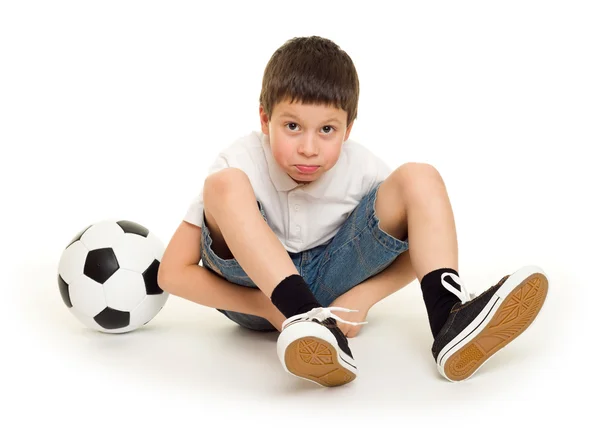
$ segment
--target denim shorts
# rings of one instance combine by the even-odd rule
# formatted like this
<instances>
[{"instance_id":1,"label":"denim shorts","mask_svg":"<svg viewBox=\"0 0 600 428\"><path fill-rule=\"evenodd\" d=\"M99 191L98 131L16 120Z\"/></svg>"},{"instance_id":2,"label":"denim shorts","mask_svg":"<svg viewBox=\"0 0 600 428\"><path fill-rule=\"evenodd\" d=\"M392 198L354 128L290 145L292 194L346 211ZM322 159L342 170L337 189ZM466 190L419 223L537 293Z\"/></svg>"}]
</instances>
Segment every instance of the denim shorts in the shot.
<instances>
[{"instance_id":1,"label":"denim shorts","mask_svg":"<svg viewBox=\"0 0 600 428\"><path fill-rule=\"evenodd\" d=\"M333 238L325 244L297 253L288 252L298 272L302 276L321 305L326 308L338 297L386 268L402 253L408 249L408 241L399 240L380 229L379 220L375 213L375 203L380 182L373 190L362 199ZM247 287L258 288L234 258L224 260L214 253L210 233L203 215L201 250L202 265L208 269L232 283ZM253 315L217 309L231 320L248 329L260 331L272 331L276 330L267 319ZM266 222L267 218L259 201L258 208Z\"/></svg>"}]
</instances>

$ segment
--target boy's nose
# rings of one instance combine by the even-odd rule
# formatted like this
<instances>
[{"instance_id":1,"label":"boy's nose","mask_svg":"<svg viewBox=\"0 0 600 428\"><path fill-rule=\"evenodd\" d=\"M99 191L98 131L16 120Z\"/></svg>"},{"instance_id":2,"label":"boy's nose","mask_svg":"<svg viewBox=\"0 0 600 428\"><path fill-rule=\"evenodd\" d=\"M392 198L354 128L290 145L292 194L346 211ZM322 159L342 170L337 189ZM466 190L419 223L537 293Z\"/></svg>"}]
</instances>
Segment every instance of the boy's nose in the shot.
<instances>
[{"instance_id":1,"label":"boy's nose","mask_svg":"<svg viewBox=\"0 0 600 428\"><path fill-rule=\"evenodd\" d=\"M314 141L312 137L308 137L300 146L300 152L306 155L307 156L312 156L317 154L318 152L317 145L315 141Z\"/></svg>"}]
</instances>

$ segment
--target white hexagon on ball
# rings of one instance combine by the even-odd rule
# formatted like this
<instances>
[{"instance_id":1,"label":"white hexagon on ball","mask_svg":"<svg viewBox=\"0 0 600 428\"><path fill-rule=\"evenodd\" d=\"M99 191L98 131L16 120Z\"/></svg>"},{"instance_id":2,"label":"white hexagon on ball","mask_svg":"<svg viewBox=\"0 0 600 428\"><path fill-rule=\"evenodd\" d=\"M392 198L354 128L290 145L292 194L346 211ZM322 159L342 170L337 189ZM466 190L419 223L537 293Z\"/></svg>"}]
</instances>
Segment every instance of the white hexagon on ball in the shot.
<instances>
[{"instance_id":1,"label":"white hexagon on ball","mask_svg":"<svg viewBox=\"0 0 600 428\"><path fill-rule=\"evenodd\" d=\"M113 250L119 263L120 268L142 273L150 266L155 259L156 249L147 238L136 234L126 233L113 246Z\"/></svg>"},{"instance_id":2,"label":"white hexagon on ball","mask_svg":"<svg viewBox=\"0 0 600 428\"><path fill-rule=\"evenodd\" d=\"M105 309L107 305L103 288L103 286L85 275L81 275L69 284L69 291L71 302L74 308L83 315L88 316L92 318Z\"/></svg>"},{"instance_id":3,"label":"white hexagon on ball","mask_svg":"<svg viewBox=\"0 0 600 428\"><path fill-rule=\"evenodd\" d=\"M149 247L151 247L152 248L154 252L154 256L156 260L161 261L165 250L165 246L163 242L154 234L150 231L147 238L150 242Z\"/></svg>"},{"instance_id":4,"label":"white hexagon on ball","mask_svg":"<svg viewBox=\"0 0 600 428\"><path fill-rule=\"evenodd\" d=\"M130 311L137 307L142 301L146 295L146 291L143 276L139 273L121 268L110 277L103 285L107 306L114 309L126 312Z\"/></svg>"},{"instance_id":5,"label":"white hexagon on ball","mask_svg":"<svg viewBox=\"0 0 600 428\"><path fill-rule=\"evenodd\" d=\"M94 224L82 235L81 240L90 251L101 248L109 248L113 246L116 241L117 243L124 234L123 230L116 222L106 220Z\"/></svg>"},{"instance_id":6,"label":"white hexagon on ball","mask_svg":"<svg viewBox=\"0 0 600 428\"><path fill-rule=\"evenodd\" d=\"M137 325L143 325L156 316L160 311L169 297L167 293L163 293L158 295L147 295L140 305L131 312L131 323Z\"/></svg>"},{"instance_id":7,"label":"white hexagon on ball","mask_svg":"<svg viewBox=\"0 0 600 428\"><path fill-rule=\"evenodd\" d=\"M63 252L60 258L58 272L64 281L69 284L75 281L76 278L83 274L83 269L88 252L88 250L81 241L76 241L67 247Z\"/></svg>"},{"instance_id":8,"label":"white hexagon on ball","mask_svg":"<svg viewBox=\"0 0 600 428\"><path fill-rule=\"evenodd\" d=\"M93 318L82 313L73 307L74 308L70 308L70 312L85 326L92 329L101 331L104 329L99 325L97 324Z\"/></svg>"}]
</instances>

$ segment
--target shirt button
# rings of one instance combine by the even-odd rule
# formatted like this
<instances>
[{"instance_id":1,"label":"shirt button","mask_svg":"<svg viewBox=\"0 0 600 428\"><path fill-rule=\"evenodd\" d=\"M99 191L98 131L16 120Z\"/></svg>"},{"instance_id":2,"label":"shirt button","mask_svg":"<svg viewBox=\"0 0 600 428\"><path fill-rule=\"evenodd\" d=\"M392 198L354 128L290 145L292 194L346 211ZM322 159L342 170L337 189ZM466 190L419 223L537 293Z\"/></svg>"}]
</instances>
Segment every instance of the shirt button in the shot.
<instances>
[{"instance_id":1,"label":"shirt button","mask_svg":"<svg viewBox=\"0 0 600 428\"><path fill-rule=\"evenodd\" d=\"M298 232L302 229L301 228L298 224L296 227L296 231Z\"/></svg>"},{"instance_id":2,"label":"shirt button","mask_svg":"<svg viewBox=\"0 0 600 428\"><path fill-rule=\"evenodd\" d=\"M297 203L294 207L295 211L299 211L300 207Z\"/></svg>"}]
</instances>

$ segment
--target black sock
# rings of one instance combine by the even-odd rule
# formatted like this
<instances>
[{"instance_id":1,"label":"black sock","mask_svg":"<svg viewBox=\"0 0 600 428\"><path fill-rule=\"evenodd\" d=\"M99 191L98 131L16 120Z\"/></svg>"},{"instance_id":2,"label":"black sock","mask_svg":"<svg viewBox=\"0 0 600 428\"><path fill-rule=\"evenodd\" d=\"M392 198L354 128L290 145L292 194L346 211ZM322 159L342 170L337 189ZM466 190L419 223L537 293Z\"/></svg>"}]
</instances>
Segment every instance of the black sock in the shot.
<instances>
[{"instance_id":1,"label":"black sock","mask_svg":"<svg viewBox=\"0 0 600 428\"><path fill-rule=\"evenodd\" d=\"M295 315L306 312L314 308L322 306L315 298L302 276L296 274L287 277L276 286L271 295L271 301L280 311L284 315L288 318Z\"/></svg>"},{"instance_id":2,"label":"black sock","mask_svg":"<svg viewBox=\"0 0 600 428\"><path fill-rule=\"evenodd\" d=\"M449 291L442 285L441 278L442 274L446 272L452 273L458 276L457 271L449 268L442 268L433 271L427 274L422 278L421 285L422 292L428 315L430 325L433 336L435 338L447 320L453 305L461 301L457 296Z\"/></svg>"}]
</instances>

